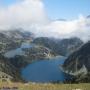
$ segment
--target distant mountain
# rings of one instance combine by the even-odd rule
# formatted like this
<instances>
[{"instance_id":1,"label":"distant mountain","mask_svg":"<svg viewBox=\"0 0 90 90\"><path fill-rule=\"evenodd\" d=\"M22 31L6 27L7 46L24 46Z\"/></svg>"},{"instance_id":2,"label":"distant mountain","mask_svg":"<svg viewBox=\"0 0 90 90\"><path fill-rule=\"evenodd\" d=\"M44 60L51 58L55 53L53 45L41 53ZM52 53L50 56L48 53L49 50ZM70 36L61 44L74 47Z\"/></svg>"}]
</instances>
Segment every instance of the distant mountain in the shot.
<instances>
[{"instance_id":1,"label":"distant mountain","mask_svg":"<svg viewBox=\"0 0 90 90\"><path fill-rule=\"evenodd\" d=\"M0 34L2 34L1 38L3 36L9 39L14 39L12 40L17 39L30 39L34 37L34 34L30 32L26 31L22 29L14 29L12 30L0 31Z\"/></svg>"},{"instance_id":2,"label":"distant mountain","mask_svg":"<svg viewBox=\"0 0 90 90\"><path fill-rule=\"evenodd\" d=\"M76 38L64 39L60 40L62 39L56 39L45 37L40 37L35 39L34 39L33 43L35 43L35 44L44 46L52 50L55 54L62 55L66 56L70 54L77 49L83 44L83 40L82 42L79 38L74 37Z\"/></svg>"},{"instance_id":3,"label":"distant mountain","mask_svg":"<svg viewBox=\"0 0 90 90\"><path fill-rule=\"evenodd\" d=\"M54 54L59 55L63 55L65 56L70 54L83 44L83 42L78 38L63 39L62 40L58 39L50 38L46 37L42 37L36 38L34 40L34 36L33 33L26 31L25 31L21 29L19 30L20 29L16 29L14 30L0 31L0 52L3 53L9 50L11 50L17 48L21 46L22 42L31 42L37 45L43 45L41 46L49 48L53 53L54 51Z\"/></svg>"},{"instance_id":4,"label":"distant mountain","mask_svg":"<svg viewBox=\"0 0 90 90\"><path fill-rule=\"evenodd\" d=\"M21 46L22 42L27 41L31 42L33 39L34 35L30 32L21 30L20 28L20 30L18 29L14 30L12 30L0 31L0 53L6 52L6 51L17 48Z\"/></svg>"},{"instance_id":5,"label":"distant mountain","mask_svg":"<svg viewBox=\"0 0 90 90\"><path fill-rule=\"evenodd\" d=\"M90 82L90 41L84 45L78 50L70 55L66 60L64 63L63 68L65 72L75 76L77 77L77 81L81 81L85 82L83 81Z\"/></svg>"},{"instance_id":6,"label":"distant mountain","mask_svg":"<svg viewBox=\"0 0 90 90\"><path fill-rule=\"evenodd\" d=\"M68 21L65 19L55 19L57 20L53 20L56 21Z\"/></svg>"},{"instance_id":7,"label":"distant mountain","mask_svg":"<svg viewBox=\"0 0 90 90\"><path fill-rule=\"evenodd\" d=\"M90 18L90 15L88 15L87 18Z\"/></svg>"}]
</instances>

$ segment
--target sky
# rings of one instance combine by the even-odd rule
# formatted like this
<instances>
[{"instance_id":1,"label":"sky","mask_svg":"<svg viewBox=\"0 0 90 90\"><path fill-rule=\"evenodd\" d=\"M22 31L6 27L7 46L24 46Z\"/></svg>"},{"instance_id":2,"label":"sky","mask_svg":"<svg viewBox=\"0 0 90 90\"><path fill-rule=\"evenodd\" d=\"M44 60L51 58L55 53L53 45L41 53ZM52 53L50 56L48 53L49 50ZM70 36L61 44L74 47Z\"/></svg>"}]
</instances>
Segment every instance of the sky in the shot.
<instances>
[{"instance_id":1,"label":"sky","mask_svg":"<svg viewBox=\"0 0 90 90\"><path fill-rule=\"evenodd\" d=\"M43 0L45 6L46 12L47 10L48 18L49 16L52 20L59 19L74 19L78 17L78 15L83 14L85 16L89 15L90 13L90 0ZM19 1L20 0L1 0L3 5L6 6L13 4Z\"/></svg>"},{"instance_id":2,"label":"sky","mask_svg":"<svg viewBox=\"0 0 90 90\"><path fill-rule=\"evenodd\" d=\"M72 19L77 18L79 14L87 15L90 14L90 0L44 0L44 1L46 8L47 11L50 18L51 17L53 19L58 19L62 18L67 19Z\"/></svg>"},{"instance_id":3,"label":"sky","mask_svg":"<svg viewBox=\"0 0 90 90\"><path fill-rule=\"evenodd\" d=\"M0 0L0 30L4 30L12 28L24 28L22 29L27 30L32 32L37 36L45 36L59 38L60 38L78 37L85 41L90 40L90 18L87 18L88 15L90 15L90 0ZM64 19L66 20L63 20Z\"/></svg>"}]
</instances>

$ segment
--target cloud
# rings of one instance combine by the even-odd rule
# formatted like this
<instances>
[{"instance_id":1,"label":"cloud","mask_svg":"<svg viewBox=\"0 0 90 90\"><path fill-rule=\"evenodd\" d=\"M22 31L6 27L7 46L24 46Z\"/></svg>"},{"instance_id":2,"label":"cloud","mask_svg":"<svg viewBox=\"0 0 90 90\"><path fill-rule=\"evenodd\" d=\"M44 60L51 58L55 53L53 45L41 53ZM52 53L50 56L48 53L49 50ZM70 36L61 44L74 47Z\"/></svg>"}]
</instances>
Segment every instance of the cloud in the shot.
<instances>
[{"instance_id":1,"label":"cloud","mask_svg":"<svg viewBox=\"0 0 90 90\"><path fill-rule=\"evenodd\" d=\"M32 29L37 31L35 32L37 36L45 36L59 38L67 38L74 37L78 37L85 41L90 40L90 18L87 18L81 15L76 19L74 20L61 21L57 20L58 21L52 21L46 25L33 27L34 28Z\"/></svg>"},{"instance_id":2,"label":"cloud","mask_svg":"<svg viewBox=\"0 0 90 90\"><path fill-rule=\"evenodd\" d=\"M7 7L0 7L0 27L1 31L3 29L16 28L21 27L32 32L36 34L37 38L39 36L45 36L59 38L65 38L74 37L76 36L80 38L85 41L90 40L90 18L87 18L81 15L76 19L74 20L69 20L63 21L57 20L55 21L49 20L49 17L47 17L47 14L45 10L44 4L42 0L20 0L20 1Z\"/></svg>"},{"instance_id":3,"label":"cloud","mask_svg":"<svg viewBox=\"0 0 90 90\"><path fill-rule=\"evenodd\" d=\"M27 26L33 24L41 24L47 22L47 18L44 8L44 6L41 0L23 0L19 2L11 5L7 7L0 8L0 28L14 27L19 26L24 26L22 25Z\"/></svg>"}]
</instances>

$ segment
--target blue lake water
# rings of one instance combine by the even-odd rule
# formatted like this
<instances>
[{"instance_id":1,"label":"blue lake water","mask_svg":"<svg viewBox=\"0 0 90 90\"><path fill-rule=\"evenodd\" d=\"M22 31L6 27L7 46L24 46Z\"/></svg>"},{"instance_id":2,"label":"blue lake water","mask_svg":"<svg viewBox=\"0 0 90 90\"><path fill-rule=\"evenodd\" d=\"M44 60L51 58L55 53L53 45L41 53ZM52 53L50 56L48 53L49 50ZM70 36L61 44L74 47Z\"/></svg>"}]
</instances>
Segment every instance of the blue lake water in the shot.
<instances>
[{"instance_id":1,"label":"blue lake water","mask_svg":"<svg viewBox=\"0 0 90 90\"><path fill-rule=\"evenodd\" d=\"M51 60L44 60L37 62L31 64L26 67L27 68L22 69L22 76L26 81L39 82L52 82L59 81L63 82L66 78L69 78L69 75L66 74L61 71L60 66L61 65L64 63L65 58L63 57L58 57L56 58L55 58Z\"/></svg>"},{"instance_id":2,"label":"blue lake water","mask_svg":"<svg viewBox=\"0 0 90 90\"><path fill-rule=\"evenodd\" d=\"M26 53L21 49L27 48L31 48L35 45L34 44L26 43L22 43L21 47L16 49L12 50L9 51L4 54L5 57L11 58L17 55L24 55Z\"/></svg>"}]
</instances>

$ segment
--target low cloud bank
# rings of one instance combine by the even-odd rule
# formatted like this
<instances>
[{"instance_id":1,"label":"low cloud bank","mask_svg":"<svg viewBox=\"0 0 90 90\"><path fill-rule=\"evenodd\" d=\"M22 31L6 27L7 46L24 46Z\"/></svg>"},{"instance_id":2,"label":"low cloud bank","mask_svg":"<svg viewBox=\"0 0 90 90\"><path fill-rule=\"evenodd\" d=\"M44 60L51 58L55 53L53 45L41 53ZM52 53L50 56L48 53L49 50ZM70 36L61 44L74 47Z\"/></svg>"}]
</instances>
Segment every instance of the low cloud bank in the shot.
<instances>
[{"instance_id":1,"label":"low cloud bank","mask_svg":"<svg viewBox=\"0 0 90 90\"><path fill-rule=\"evenodd\" d=\"M43 36L47 37L64 38L75 37L75 36L80 38L85 41L90 40L90 18L85 17L81 15L76 19L74 20L69 20L63 21L57 20L55 21L49 20L49 17L47 17L47 13L46 13L44 4L42 0L21 0L21 1L11 5L7 7L2 6L1 8L0 6L0 30L5 30L11 28L19 28L17 27L24 28L26 30L33 32L38 37Z\"/></svg>"}]
</instances>

